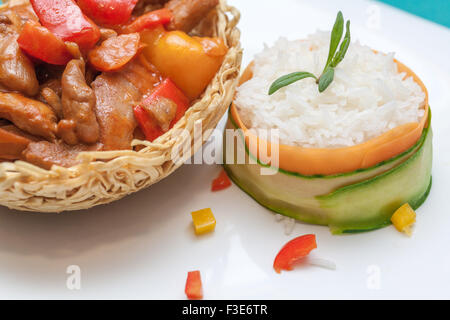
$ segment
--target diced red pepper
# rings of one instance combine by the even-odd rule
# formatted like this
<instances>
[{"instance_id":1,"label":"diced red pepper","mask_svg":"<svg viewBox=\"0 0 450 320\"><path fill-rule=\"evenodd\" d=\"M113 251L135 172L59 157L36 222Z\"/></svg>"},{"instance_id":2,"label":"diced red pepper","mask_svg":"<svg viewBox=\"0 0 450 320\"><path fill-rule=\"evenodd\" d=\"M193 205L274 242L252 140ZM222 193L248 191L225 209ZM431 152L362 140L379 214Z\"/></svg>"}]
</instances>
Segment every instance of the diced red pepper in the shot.
<instances>
[{"instance_id":1,"label":"diced red pepper","mask_svg":"<svg viewBox=\"0 0 450 320\"><path fill-rule=\"evenodd\" d=\"M134 114L137 121L142 132L144 133L145 139L151 142L153 141L164 133L157 123L155 119L149 115L147 111L139 105L134 108Z\"/></svg>"},{"instance_id":2,"label":"diced red pepper","mask_svg":"<svg viewBox=\"0 0 450 320\"><path fill-rule=\"evenodd\" d=\"M172 12L165 8L149 12L139 17L130 24L126 26L124 31L128 33L139 32L145 29L150 29L156 27L160 25L164 25L170 22L173 16Z\"/></svg>"},{"instance_id":3,"label":"diced red pepper","mask_svg":"<svg viewBox=\"0 0 450 320\"><path fill-rule=\"evenodd\" d=\"M185 292L188 299L193 300L199 300L203 298L203 292L201 278L200 271L196 270L198 271L194 271L188 272L188 274L185 287Z\"/></svg>"},{"instance_id":4,"label":"diced red pepper","mask_svg":"<svg viewBox=\"0 0 450 320\"><path fill-rule=\"evenodd\" d=\"M76 3L72 0L30 0L31 3L35 12L39 18L41 24L63 41L69 41L77 43L82 49L90 49L96 44L100 37L100 31L96 24L92 20L85 16Z\"/></svg>"},{"instance_id":5,"label":"diced red pepper","mask_svg":"<svg viewBox=\"0 0 450 320\"><path fill-rule=\"evenodd\" d=\"M175 124L184 114L188 108L190 101L178 87L167 77L142 103L145 104L150 104L151 101L161 97L172 100L177 106L176 114L170 125L171 129ZM164 133L159 126L154 118L141 106L137 105L134 109L134 113L140 128L148 141L153 141Z\"/></svg>"},{"instance_id":6,"label":"diced red pepper","mask_svg":"<svg viewBox=\"0 0 450 320\"><path fill-rule=\"evenodd\" d=\"M286 244L284 246L277 255L274 261L273 267L278 274L283 270L292 270L293 264L300 259L308 255L313 249L317 248L316 239L315 235L311 234L307 234L296 238L290 241Z\"/></svg>"},{"instance_id":7,"label":"diced red pepper","mask_svg":"<svg viewBox=\"0 0 450 320\"><path fill-rule=\"evenodd\" d=\"M63 41L57 37L46 28L33 21L29 20L24 26L17 40L20 48L31 56L50 64L59 65L66 65L72 58L72 56L67 49Z\"/></svg>"},{"instance_id":8,"label":"diced red pepper","mask_svg":"<svg viewBox=\"0 0 450 320\"><path fill-rule=\"evenodd\" d=\"M212 181L211 191L219 191L227 188L231 186L231 182L225 170L222 170L218 177Z\"/></svg>"},{"instance_id":9,"label":"diced red pepper","mask_svg":"<svg viewBox=\"0 0 450 320\"><path fill-rule=\"evenodd\" d=\"M157 97L163 97L172 100L177 106L177 111L175 117L172 122L171 127L180 119L182 118L189 106L190 102L186 95L179 89L171 79L167 78L152 92L148 99L154 99Z\"/></svg>"},{"instance_id":10,"label":"diced red pepper","mask_svg":"<svg viewBox=\"0 0 450 320\"><path fill-rule=\"evenodd\" d=\"M139 0L78 0L77 2L80 7L85 14L99 24L112 26L126 23L130 18L132 12L138 1Z\"/></svg>"},{"instance_id":11,"label":"diced red pepper","mask_svg":"<svg viewBox=\"0 0 450 320\"><path fill-rule=\"evenodd\" d=\"M88 56L90 64L100 71L113 71L122 67L130 61L135 56L139 49L140 45L140 38L138 33L133 33L131 34L125 34L110 38L102 42L101 45L90 51Z\"/></svg>"}]
</instances>

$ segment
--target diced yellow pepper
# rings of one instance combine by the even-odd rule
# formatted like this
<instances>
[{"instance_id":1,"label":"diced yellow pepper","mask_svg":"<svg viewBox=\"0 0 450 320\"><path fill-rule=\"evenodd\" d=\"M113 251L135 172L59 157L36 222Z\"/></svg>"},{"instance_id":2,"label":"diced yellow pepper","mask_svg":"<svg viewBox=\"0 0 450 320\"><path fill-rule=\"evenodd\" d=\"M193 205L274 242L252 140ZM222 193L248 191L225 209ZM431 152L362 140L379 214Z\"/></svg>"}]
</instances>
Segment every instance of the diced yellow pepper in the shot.
<instances>
[{"instance_id":1,"label":"diced yellow pepper","mask_svg":"<svg viewBox=\"0 0 450 320\"><path fill-rule=\"evenodd\" d=\"M391 218L391 221L398 231L403 232L410 236L412 235L412 225L415 223L416 219L416 214L415 212L408 203L406 203L398 209L396 211Z\"/></svg>"},{"instance_id":2,"label":"diced yellow pepper","mask_svg":"<svg viewBox=\"0 0 450 320\"><path fill-rule=\"evenodd\" d=\"M196 234L198 235L206 233L211 232L214 230L216 225L216 221L211 209L210 208L206 208L206 209L199 210L191 213Z\"/></svg>"}]
</instances>

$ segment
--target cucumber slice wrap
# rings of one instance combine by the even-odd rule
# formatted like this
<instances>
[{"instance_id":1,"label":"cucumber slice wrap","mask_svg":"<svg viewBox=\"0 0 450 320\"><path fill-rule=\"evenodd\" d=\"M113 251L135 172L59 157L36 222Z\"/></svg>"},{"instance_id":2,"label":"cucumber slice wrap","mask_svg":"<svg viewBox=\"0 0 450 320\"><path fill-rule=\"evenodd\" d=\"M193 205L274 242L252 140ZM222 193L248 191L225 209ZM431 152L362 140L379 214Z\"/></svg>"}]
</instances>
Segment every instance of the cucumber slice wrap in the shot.
<instances>
[{"instance_id":1,"label":"cucumber slice wrap","mask_svg":"<svg viewBox=\"0 0 450 320\"><path fill-rule=\"evenodd\" d=\"M428 125L424 129L420 138L410 149L388 160L369 168L343 174L306 176L300 174L279 169L274 175L261 175L261 168L269 167L262 163L253 155L249 151L242 132L229 114L226 129L236 129L235 141L227 141L227 135L224 133L224 167L231 179L244 191L262 205L273 211L298 220L308 223L328 226L333 234L338 234L360 232L381 228L390 224L390 218L397 208L407 202L416 210L425 201L431 189L432 143L431 114L428 118ZM238 163L237 155L245 153L245 163ZM231 153L228 146L233 146Z\"/></svg>"}]
</instances>

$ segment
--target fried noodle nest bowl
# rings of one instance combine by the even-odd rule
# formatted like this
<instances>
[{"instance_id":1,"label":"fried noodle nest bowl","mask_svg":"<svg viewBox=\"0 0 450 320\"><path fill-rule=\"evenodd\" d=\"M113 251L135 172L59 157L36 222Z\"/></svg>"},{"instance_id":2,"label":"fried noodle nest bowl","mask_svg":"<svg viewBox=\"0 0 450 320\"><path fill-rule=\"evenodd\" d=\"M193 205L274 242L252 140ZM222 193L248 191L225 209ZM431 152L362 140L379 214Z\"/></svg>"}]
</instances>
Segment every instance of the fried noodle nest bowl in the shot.
<instances>
[{"instance_id":1,"label":"fried noodle nest bowl","mask_svg":"<svg viewBox=\"0 0 450 320\"><path fill-rule=\"evenodd\" d=\"M229 48L221 67L200 98L196 100L173 128L152 142L136 140L131 145L143 147L138 151L127 150L115 151L83 152L79 156L80 164L69 168L54 166L48 171L23 161L5 162L0 163L0 204L18 210L40 212L56 212L86 209L111 202L156 183L172 173L208 139L211 132L226 111L232 100L239 76L242 54L240 43L240 32L236 27L240 18L239 10L227 5L225 0L221 0L215 11L207 18L214 22L198 26L204 30L207 25L209 35L221 37ZM194 127L201 124L202 130L201 143L194 141ZM12 2L0 6L9 6ZM184 130L184 134L180 134L180 130Z\"/></svg>"}]
</instances>

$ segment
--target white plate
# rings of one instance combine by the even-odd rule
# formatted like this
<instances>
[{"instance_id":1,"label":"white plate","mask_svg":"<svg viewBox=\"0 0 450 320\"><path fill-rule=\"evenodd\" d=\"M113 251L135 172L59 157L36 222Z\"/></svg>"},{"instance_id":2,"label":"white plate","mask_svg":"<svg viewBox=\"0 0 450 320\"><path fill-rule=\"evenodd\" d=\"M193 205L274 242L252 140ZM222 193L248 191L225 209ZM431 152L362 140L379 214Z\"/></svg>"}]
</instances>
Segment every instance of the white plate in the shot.
<instances>
[{"instance_id":1,"label":"white plate","mask_svg":"<svg viewBox=\"0 0 450 320\"><path fill-rule=\"evenodd\" d=\"M391 227L368 233L345 236L332 236L326 227L313 226L297 223L291 235L285 235L283 223L277 223L274 214L260 206L235 186L218 193L210 193L210 183L220 170L220 166L186 165L158 184L115 203L86 211L55 215L12 212L5 208L0 208L0 298L119 298L184 299L184 286L188 270L201 270L206 299L226 299L397 298L450 298L450 231L450 141L450 30L375 2L359 1L229 0L242 12L242 43L245 50L244 67L265 43L272 43L281 35L292 39L304 37L318 28L329 30L339 8L351 20L353 38L380 50L396 52L396 57L416 71L428 87L433 114L434 140L433 188L427 201L418 211L417 223L412 239L404 236ZM294 237L306 233L317 234L318 248L313 255L334 261L337 266L336 272L308 265L279 275L272 270L273 259L283 244ZM218 221L214 234L198 237L193 234L190 211L211 206ZM68 290L66 269L72 265L80 266L81 274L81 290Z\"/></svg>"}]
</instances>

